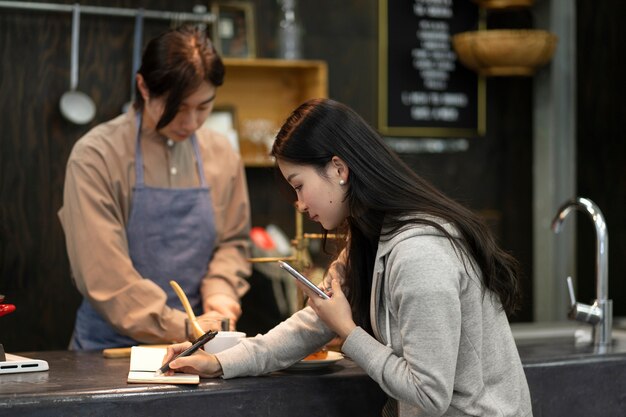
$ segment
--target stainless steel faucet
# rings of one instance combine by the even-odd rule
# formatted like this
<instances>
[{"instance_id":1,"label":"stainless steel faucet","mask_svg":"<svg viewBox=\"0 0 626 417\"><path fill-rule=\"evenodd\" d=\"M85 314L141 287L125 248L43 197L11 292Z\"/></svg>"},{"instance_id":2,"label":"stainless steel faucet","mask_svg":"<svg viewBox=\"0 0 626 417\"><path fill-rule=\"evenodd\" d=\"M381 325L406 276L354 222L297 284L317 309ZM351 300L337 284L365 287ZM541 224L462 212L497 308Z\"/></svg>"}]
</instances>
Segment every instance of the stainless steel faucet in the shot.
<instances>
[{"instance_id":1,"label":"stainless steel faucet","mask_svg":"<svg viewBox=\"0 0 626 417\"><path fill-rule=\"evenodd\" d=\"M608 300L608 232L604 217L596 204L587 198L578 197L565 202L559 209L552 223L552 230L556 233L560 232L563 221L574 208L588 213L594 222L596 234L596 298L593 305L578 303L575 298L571 277L567 278L571 303L571 308L568 316L572 319L592 324L594 342L595 346L603 348L611 345L612 319L612 300Z\"/></svg>"}]
</instances>

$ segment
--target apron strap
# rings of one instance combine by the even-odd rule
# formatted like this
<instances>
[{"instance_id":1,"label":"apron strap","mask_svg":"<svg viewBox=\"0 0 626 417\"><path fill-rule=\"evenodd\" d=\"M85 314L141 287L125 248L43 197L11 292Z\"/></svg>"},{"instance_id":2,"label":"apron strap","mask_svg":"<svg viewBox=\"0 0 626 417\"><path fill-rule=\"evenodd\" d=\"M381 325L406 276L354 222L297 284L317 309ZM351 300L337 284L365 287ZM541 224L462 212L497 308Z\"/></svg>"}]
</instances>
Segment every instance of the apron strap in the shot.
<instances>
[{"instance_id":1,"label":"apron strap","mask_svg":"<svg viewBox=\"0 0 626 417\"><path fill-rule=\"evenodd\" d=\"M142 120L141 113L137 111L136 118L136 125L137 127L136 136L135 164L136 186L143 186L144 182L143 159L140 144L141 129L142 125Z\"/></svg>"},{"instance_id":2,"label":"apron strap","mask_svg":"<svg viewBox=\"0 0 626 417\"><path fill-rule=\"evenodd\" d=\"M193 146L196 160L196 164L202 188L207 186L205 177L203 167L199 146L195 132L191 135L191 141Z\"/></svg>"}]
</instances>

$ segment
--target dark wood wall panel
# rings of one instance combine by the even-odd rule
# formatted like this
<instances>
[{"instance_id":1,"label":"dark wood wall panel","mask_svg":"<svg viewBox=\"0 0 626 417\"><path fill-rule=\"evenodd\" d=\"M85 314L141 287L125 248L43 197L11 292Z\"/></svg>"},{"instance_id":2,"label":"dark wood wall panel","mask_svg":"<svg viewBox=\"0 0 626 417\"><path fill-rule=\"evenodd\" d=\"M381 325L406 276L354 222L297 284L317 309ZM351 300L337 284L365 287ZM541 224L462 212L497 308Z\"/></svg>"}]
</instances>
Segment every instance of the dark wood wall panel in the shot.
<instances>
[{"instance_id":1,"label":"dark wood wall panel","mask_svg":"<svg viewBox=\"0 0 626 417\"><path fill-rule=\"evenodd\" d=\"M624 18L626 20L626 3L620 0L607 0L599 2L577 1L578 44L577 49L578 82L577 143L578 195L590 198L599 206L605 217L609 236L609 298L613 299L614 316L626 316L626 120L626 80L624 76L626 67ZM577 278L580 300L587 303L595 298L595 230L589 216L578 215L578 230L577 253L578 259Z\"/></svg>"},{"instance_id":2,"label":"dark wood wall panel","mask_svg":"<svg viewBox=\"0 0 626 417\"><path fill-rule=\"evenodd\" d=\"M499 243L520 261L523 273L522 282L524 294L522 309L513 317L512 321L532 321L532 93L532 78L490 78L487 82L487 132L485 137L470 139L469 148L466 152L435 154L423 154L404 156L405 160L419 173L457 200L482 215L498 238Z\"/></svg>"},{"instance_id":3,"label":"dark wood wall panel","mask_svg":"<svg viewBox=\"0 0 626 417\"><path fill-rule=\"evenodd\" d=\"M59 98L69 87L71 17L69 13L27 11L0 9L0 56L1 62L0 137L0 292L19 309L13 314L0 318L0 340L8 351L63 349L67 346L80 297L71 282L63 235L56 213L61 206L65 164L74 142L92 126L116 116L129 97L133 28L133 19L82 14L79 89L89 94L97 104L97 117L89 126L75 126L63 119L58 109ZM503 246L514 253L522 262L525 271L526 305L516 320L531 320L531 181L532 79L495 79L488 82L488 132L486 137L471 140L468 152L402 156L412 167L453 197L487 215ZM326 60L329 66L330 96L353 107L374 125L376 120L377 80L377 0L315 1L300 0L300 19L305 29L304 54L306 58ZM252 199L253 225L265 226L272 221L289 233L293 233L293 217L276 190L269 170L254 168L247 171ZM256 0L258 57L275 57L275 35L279 17L275 0ZM144 8L190 12L197 1L150 0L140 3ZM144 40L169 27L169 22L145 20ZM89 1L81 4L137 8L137 3L129 0ZM319 226L306 222L306 230L317 231Z\"/></svg>"}]
</instances>

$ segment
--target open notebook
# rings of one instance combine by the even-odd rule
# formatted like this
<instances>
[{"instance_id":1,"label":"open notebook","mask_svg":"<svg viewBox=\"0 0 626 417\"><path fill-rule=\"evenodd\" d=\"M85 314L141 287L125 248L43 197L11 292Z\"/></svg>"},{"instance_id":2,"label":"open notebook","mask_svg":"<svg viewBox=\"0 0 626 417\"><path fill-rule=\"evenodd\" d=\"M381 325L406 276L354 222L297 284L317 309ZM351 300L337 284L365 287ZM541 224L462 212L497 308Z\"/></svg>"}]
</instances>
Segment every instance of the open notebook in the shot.
<instances>
[{"instance_id":1,"label":"open notebook","mask_svg":"<svg viewBox=\"0 0 626 417\"><path fill-rule=\"evenodd\" d=\"M161 367L162 362L167 350L166 348L160 348L133 346L131 349L130 368L127 380L128 383L157 383L180 384L199 384L199 376L190 374L177 373L171 376L161 375L158 376L154 373Z\"/></svg>"}]
</instances>

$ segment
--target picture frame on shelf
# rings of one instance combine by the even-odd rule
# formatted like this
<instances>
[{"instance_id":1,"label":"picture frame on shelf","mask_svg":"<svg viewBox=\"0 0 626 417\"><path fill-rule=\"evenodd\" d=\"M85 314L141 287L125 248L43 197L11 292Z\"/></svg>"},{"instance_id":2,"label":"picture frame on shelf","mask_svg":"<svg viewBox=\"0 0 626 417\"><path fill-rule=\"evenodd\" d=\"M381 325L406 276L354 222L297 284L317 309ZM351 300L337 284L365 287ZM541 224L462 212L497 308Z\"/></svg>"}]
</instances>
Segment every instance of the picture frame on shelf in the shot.
<instances>
[{"instance_id":1,"label":"picture frame on shelf","mask_svg":"<svg viewBox=\"0 0 626 417\"><path fill-rule=\"evenodd\" d=\"M227 137L233 148L236 152L240 152L238 126L235 107L231 106L216 106L204 123L204 126Z\"/></svg>"},{"instance_id":2,"label":"picture frame on shelf","mask_svg":"<svg viewBox=\"0 0 626 417\"><path fill-rule=\"evenodd\" d=\"M223 57L244 58L252 58L256 57L256 50L254 6L251 1L219 1L212 3L211 10L216 19L213 25L213 41L218 51Z\"/></svg>"}]
</instances>

